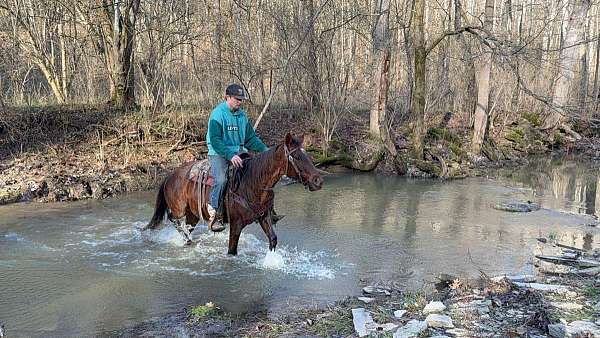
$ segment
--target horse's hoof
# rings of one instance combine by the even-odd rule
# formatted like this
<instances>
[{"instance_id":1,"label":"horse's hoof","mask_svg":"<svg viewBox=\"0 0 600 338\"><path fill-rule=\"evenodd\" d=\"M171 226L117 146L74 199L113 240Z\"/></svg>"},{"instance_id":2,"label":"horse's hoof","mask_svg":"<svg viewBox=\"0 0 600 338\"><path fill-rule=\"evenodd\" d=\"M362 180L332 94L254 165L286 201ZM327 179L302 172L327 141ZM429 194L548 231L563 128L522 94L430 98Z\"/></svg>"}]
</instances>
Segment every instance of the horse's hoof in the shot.
<instances>
[{"instance_id":1,"label":"horse's hoof","mask_svg":"<svg viewBox=\"0 0 600 338\"><path fill-rule=\"evenodd\" d=\"M221 232L225 230L226 229L225 225L224 225L220 222L215 222L210 225L210 227L211 231L216 232Z\"/></svg>"},{"instance_id":2,"label":"horse's hoof","mask_svg":"<svg viewBox=\"0 0 600 338\"><path fill-rule=\"evenodd\" d=\"M287 215L274 215L270 218L272 219L272 224L276 224L277 223Z\"/></svg>"}]
</instances>

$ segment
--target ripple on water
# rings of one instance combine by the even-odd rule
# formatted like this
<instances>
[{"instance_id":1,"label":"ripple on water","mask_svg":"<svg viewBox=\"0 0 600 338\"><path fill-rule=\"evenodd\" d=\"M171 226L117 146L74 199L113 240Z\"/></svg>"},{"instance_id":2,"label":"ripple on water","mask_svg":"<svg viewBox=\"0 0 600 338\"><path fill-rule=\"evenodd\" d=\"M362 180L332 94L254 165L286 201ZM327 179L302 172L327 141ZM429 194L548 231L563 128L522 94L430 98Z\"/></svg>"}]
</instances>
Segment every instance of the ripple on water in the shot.
<instances>
[{"instance_id":1,"label":"ripple on water","mask_svg":"<svg viewBox=\"0 0 600 338\"><path fill-rule=\"evenodd\" d=\"M21 245L25 244L26 247L32 250L37 251L56 251L58 250L47 245L36 242L18 234L13 232L8 233L3 236L9 241L17 242Z\"/></svg>"}]
</instances>

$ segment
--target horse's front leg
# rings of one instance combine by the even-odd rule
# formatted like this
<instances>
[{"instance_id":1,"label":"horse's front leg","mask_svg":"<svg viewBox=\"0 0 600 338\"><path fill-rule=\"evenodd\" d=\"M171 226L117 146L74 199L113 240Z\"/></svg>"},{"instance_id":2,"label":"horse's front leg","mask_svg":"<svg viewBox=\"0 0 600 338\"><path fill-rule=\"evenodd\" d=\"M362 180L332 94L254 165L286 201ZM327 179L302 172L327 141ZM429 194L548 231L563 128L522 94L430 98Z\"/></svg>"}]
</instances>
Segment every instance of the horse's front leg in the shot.
<instances>
[{"instance_id":1,"label":"horse's front leg","mask_svg":"<svg viewBox=\"0 0 600 338\"><path fill-rule=\"evenodd\" d=\"M277 236L274 231L270 215L265 216L267 217L261 217L263 218L259 219L259 223L265 234L269 240L269 250L274 251L277 245Z\"/></svg>"},{"instance_id":2,"label":"horse's front leg","mask_svg":"<svg viewBox=\"0 0 600 338\"><path fill-rule=\"evenodd\" d=\"M228 250L228 254L233 255L237 255L238 244L239 240L241 234L242 226L239 225L232 222L230 222L229 246Z\"/></svg>"}]
</instances>

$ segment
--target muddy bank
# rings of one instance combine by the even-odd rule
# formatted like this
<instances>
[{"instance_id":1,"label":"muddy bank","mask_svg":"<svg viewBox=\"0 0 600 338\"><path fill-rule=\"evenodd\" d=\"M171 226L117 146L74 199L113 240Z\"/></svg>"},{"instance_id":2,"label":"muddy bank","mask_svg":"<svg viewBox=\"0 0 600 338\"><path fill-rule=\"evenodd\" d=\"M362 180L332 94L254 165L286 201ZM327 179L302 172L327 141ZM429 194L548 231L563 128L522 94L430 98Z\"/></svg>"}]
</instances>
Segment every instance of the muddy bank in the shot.
<instances>
[{"instance_id":1,"label":"muddy bank","mask_svg":"<svg viewBox=\"0 0 600 338\"><path fill-rule=\"evenodd\" d=\"M130 191L154 189L169 171L184 162L204 157L207 152L204 139L209 108L175 109L162 112L141 111L125 113L101 107L78 106L14 109L6 114L0 130L0 204L24 201L68 201L92 198L105 198ZM270 113L259 126L258 132L267 145L277 145L288 131L305 135L305 148L312 154L316 164L321 167L336 166L358 171L374 171L388 175L402 174L412 177L436 177L447 179L484 175L492 168L513 167L527 163L527 156L543 153L558 154L576 152L590 159L600 159L600 140L590 137L575 142L558 131L550 138L535 129L535 119L527 115L513 122L501 133L496 132L484 146L483 156L471 156L468 150L470 135L469 130L457 128L451 113L433 121L425 139L424 158L419 160L409 157L409 128L399 121L392 129L393 143L399 155L391 157L381 143L370 136L368 130L368 112L350 114L340 121L333 139L329 142L325 141L319 128L308 113L291 110ZM258 113L257 107L249 107L250 118Z\"/></svg>"}]
</instances>

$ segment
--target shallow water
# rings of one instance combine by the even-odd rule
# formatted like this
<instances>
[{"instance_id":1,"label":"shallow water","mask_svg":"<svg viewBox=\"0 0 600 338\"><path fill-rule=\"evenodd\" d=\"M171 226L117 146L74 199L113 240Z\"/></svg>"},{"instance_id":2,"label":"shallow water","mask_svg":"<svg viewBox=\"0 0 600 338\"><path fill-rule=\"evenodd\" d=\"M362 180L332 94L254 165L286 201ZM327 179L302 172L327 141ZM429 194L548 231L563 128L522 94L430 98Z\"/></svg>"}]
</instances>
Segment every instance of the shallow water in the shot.
<instances>
[{"instance_id":1,"label":"shallow water","mask_svg":"<svg viewBox=\"0 0 600 338\"><path fill-rule=\"evenodd\" d=\"M11 337L28 336L91 336L131 325L178 310L185 306L213 302L229 311L240 312L263 309L274 315L299 306L319 305L358 293L361 279L371 281L394 279L408 288L417 287L440 272L475 277L480 269L490 275L527 273L532 271L532 250L537 246L536 237L552 237L564 243L589 249L597 246L598 230L590 225L598 213L597 168L571 161L553 162L542 160L517 171L504 172L496 179L477 178L446 182L365 175L331 175L320 192L309 192L296 185L277 187L276 209L287 216L277 227L279 246L275 254L268 254L268 243L259 226L251 225L243 231L237 258L226 255L228 234L211 234L203 224L194 232L195 246L182 248L183 241L171 226L142 235L137 228L145 224L152 214L154 192L140 193L107 200L54 204L19 204L0 207L0 322L4 323ZM542 204L542 210L530 213L509 213L493 209L492 205L511 200L529 200Z\"/></svg>"}]
</instances>

